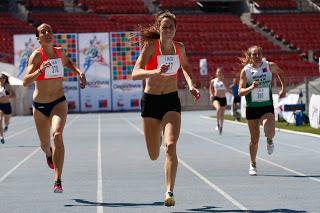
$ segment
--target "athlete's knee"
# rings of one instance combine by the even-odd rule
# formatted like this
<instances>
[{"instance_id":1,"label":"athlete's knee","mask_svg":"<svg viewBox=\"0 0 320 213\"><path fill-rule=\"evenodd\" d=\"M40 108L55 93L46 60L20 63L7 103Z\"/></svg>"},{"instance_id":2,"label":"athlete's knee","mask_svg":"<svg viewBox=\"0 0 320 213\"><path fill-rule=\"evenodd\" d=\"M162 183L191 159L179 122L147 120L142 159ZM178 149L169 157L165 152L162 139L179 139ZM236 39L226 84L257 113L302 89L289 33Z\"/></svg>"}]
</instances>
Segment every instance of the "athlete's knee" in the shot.
<instances>
[{"instance_id":1,"label":"athlete's knee","mask_svg":"<svg viewBox=\"0 0 320 213\"><path fill-rule=\"evenodd\" d=\"M58 131L54 131L52 134L54 143L55 142L58 141L62 141L62 132Z\"/></svg>"},{"instance_id":2,"label":"athlete's knee","mask_svg":"<svg viewBox=\"0 0 320 213\"><path fill-rule=\"evenodd\" d=\"M166 155L172 156L176 154L176 143L172 142L173 143L168 143L166 146Z\"/></svg>"},{"instance_id":3,"label":"athlete's knee","mask_svg":"<svg viewBox=\"0 0 320 213\"><path fill-rule=\"evenodd\" d=\"M257 145L259 141L259 137L251 137L250 139L250 143L254 145Z\"/></svg>"}]
</instances>

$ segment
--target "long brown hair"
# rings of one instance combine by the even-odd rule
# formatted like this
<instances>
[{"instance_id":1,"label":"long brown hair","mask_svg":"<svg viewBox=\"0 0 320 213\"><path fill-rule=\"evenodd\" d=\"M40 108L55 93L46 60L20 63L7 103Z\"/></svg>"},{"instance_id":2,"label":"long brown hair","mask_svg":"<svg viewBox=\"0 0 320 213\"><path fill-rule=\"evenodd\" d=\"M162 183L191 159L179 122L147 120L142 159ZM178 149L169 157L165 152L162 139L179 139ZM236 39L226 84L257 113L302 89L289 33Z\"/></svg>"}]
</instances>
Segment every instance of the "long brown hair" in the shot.
<instances>
[{"instance_id":1,"label":"long brown hair","mask_svg":"<svg viewBox=\"0 0 320 213\"><path fill-rule=\"evenodd\" d=\"M240 57L239 59L242 65L244 66L250 63L251 57L251 50L255 48L259 49L259 50L262 54L262 48L259 46L255 45L250 47L245 51L243 51L243 57Z\"/></svg>"},{"instance_id":2,"label":"long brown hair","mask_svg":"<svg viewBox=\"0 0 320 213\"><path fill-rule=\"evenodd\" d=\"M176 17L173 13L168 10L158 12L155 16L155 21L152 26L146 27L138 27L141 29L139 29L141 37L141 43L143 46L145 42L152 40L159 39L160 37L160 35L159 30L161 21L165 18L169 18L173 20L176 27Z\"/></svg>"},{"instance_id":3,"label":"long brown hair","mask_svg":"<svg viewBox=\"0 0 320 213\"><path fill-rule=\"evenodd\" d=\"M9 79L7 75L3 73L1 73L0 76L0 78L6 79L5 80L4 84L10 84L9 81Z\"/></svg>"}]
</instances>

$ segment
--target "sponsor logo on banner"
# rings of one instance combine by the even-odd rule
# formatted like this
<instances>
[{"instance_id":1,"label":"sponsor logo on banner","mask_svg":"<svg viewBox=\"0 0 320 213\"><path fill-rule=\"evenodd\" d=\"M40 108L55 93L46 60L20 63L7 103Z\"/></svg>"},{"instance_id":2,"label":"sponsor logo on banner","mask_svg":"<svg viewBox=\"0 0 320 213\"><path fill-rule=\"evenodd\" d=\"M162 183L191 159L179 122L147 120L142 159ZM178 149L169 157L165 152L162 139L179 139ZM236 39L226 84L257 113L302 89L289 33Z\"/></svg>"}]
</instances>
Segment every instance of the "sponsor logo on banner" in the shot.
<instances>
[{"instance_id":1,"label":"sponsor logo on banner","mask_svg":"<svg viewBox=\"0 0 320 213\"><path fill-rule=\"evenodd\" d=\"M140 107L139 106L140 100L138 99L131 99L130 104L131 102L130 106L134 108Z\"/></svg>"},{"instance_id":2,"label":"sponsor logo on banner","mask_svg":"<svg viewBox=\"0 0 320 213\"><path fill-rule=\"evenodd\" d=\"M106 99L100 99L98 102L98 107L101 109L106 109L108 106L108 100Z\"/></svg>"}]
</instances>

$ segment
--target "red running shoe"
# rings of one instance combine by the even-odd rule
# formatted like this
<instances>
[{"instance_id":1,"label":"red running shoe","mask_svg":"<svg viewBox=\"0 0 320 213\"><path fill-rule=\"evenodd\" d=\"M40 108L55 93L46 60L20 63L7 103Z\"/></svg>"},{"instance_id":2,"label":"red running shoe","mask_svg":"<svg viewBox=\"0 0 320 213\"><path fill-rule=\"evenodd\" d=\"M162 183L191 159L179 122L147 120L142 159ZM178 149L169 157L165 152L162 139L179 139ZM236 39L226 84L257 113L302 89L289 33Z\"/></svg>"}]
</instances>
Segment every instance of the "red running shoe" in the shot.
<instances>
[{"instance_id":1,"label":"red running shoe","mask_svg":"<svg viewBox=\"0 0 320 213\"><path fill-rule=\"evenodd\" d=\"M54 191L54 193L63 193L62 185L61 180L56 180L58 181L55 181L53 189Z\"/></svg>"},{"instance_id":2,"label":"red running shoe","mask_svg":"<svg viewBox=\"0 0 320 213\"><path fill-rule=\"evenodd\" d=\"M47 163L49 167L49 168L54 169L54 164L52 158L52 148L50 148L51 152L51 156L50 157L46 157L47 159Z\"/></svg>"}]
</instances>

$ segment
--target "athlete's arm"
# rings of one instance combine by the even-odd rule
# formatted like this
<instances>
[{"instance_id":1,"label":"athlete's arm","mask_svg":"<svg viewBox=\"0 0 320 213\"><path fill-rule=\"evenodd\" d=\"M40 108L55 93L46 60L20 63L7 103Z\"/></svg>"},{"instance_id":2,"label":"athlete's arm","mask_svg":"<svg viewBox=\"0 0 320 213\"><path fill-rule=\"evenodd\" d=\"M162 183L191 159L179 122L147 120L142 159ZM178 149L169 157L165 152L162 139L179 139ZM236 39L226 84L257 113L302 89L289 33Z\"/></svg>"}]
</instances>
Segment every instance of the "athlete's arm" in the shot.
<instances>
[{"instance_id":1,"label":"athlete's arm","mask_svg":"<svg viewBox=\"0 0 320 213\"><path fill-rule=\"evenodd\" d=\"M214 80L213 78L210 82L209 89L210 96L214 96L214 89L212 85Z\"/></svg>"},{"instance_id":2,"label":"athlete's arm","mask_svg":"<svg viewBox=\"0 0 320 213\"><path fill-rule=\"evenodd\" d=\"M5 88L9 93L8 97L9 95L9 99L13 99L16 98L16 94L11 85L10 84L6 84L5 87Z\"/></svg>"},{"instance_id":3,"label":"athlete's arm","mask_svg":"<svg viewBox=\"0 0 320 213\"><path fill-rule=\"evenodd\" d=\"M286 87L285 83L284 74L283 70L275 63L273 62L269 62L269 66L272 73L277 75L278 78L280 82L281 86L281 90L279 92L279 98L282 98L286 96Z\"/></svg>"},{"instance_id":4,"label":"athlete's arm","mask_svg":"<svg viewBox=\"0 0 320 213\"><path fill-rule=\"evenodd\" d=\"M196 98L194 99L199 99L200 97L200 95L199 90L194 87L192 80L192 75L190 66L188 62L186 54L185 47L183 43L179 42L178 45L180 56L180 60L181 66L183 73L185 79L188 85L190 93Z\"/></svg>"},{"instance_id":5,"label":"athlete's arm","mask_svg":"<svg viewBox=\"0 0 320 213\"><path fill-rule=\"evenodd\" d=\"M258 82L256 81L253 82L252 85L246 88L247 81L244 69L242 69L240 75L239 86L238 95L240 96L244 96L248 94L255 88L258 86Z\"/></svg>"},{"instance_id":6,"label":"athlete's arm","mask_svg":"<svg viewBox=\"0 0 320 213\"><path fill-rule=\"evenodd\" d=\"M48 67L51 66L50 62L48 61L46 61L42 63L41 57L39 52L37 50L33 52L30 57L28 63L23 81L23 86L28 86L35 81L38 76ZM40 65L40 68L36 70L36 67L39 67Z\"/></svg>"},{"instance_id":7,"label":"athlete's arm","mask_svg":"<svg viewBox=\"0 0 320 213\"><path fill-rule=\"evenodd\" d=\"M156 51L156 48L155 41L146 41L144 45L138 58L136 61L134 68L132 72L132 79L135 80L141 80L157 75L167 72L169 65L162 65L158 68L153 70L145 70L145 67L147 63Z\"/></svg>"},{"instance_id":8,"label":"athlete's arm","mask_svg":"<svg viewBox=\"0 0 320 213\"><path fill-rule=\"evenodd\" d=\"M80 87L81 89L85 88L86 84L86 79L85 75L79 68L74 65L70 58L66 55L65 51L61 48L58 48L58 51L60 51L62 61L63 65L64 66L68 68L72 71L78 74L79 76Z\"/></svg>"}]
</instances>

